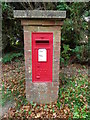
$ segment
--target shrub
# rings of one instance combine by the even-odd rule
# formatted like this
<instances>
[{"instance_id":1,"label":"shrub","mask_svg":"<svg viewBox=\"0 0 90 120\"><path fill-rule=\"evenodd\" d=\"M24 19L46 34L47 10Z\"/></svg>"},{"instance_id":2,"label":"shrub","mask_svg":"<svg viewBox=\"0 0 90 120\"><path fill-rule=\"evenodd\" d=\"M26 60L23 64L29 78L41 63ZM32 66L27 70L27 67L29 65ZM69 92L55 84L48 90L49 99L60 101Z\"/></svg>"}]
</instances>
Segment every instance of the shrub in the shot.
<instances>
[{"instance_id":1,"label":"shrub","mask_svg":"<svg viewBox=\"0 0 90 120\"><path fill-rule=\"evenodd\" d=\"M5 63L10 62L15 58L17 58L23 56L23 53L8 53L3 57L2 62Z\"/></svg>"},{"instance_id":2,"label":"shrub","mask_svg":"<svg viewBox=\"0 0 90 120\"><path fill-rule=\"evenodd\" d=\"M63 51L61 53L61 57L60 58L61 66L62 64L67 65L70 58L70 53L71 49L70 49L69 45L63 44Z\"/></svg>"},{"instance_id":3,"label":"shrub","mask_svg":"<svg viewBox=\"0 0 90 120\"><path fill-rule=\"evenodd\" d=\"M88 62L88 44L84 45L77 46L73 49L72 50L73 54L76 56L76 60L81 63L82 62Z\"/></svg>"},{"instance_id":4,"label":"shrub","mask_svg":"<svg viewBox=\"0 0 90 120\"><path fill-rule=\"evenodd\" d=\"M88 56L87 55L87 49L86 45L84 46L80 45L81 42L85 41L84 44L88 43L87 42L88 36L86 40L87 33L89 29L89 27L87 23L84 19L85 16L89 16L90 12L88 3L67 3L64 2L60 3L59 4L57 7L58 10L66 10L67 12L67 16L62 27L61 40L62 44L61 45L61 63L64 63L66 65L68 60L69 60L70 57L73 57L71 58L73 61L73 58L75 63L76 61L74 60L78 60L79 62L86 61L87 61ZM64 49L63 48L63 43L66 48ZM68 51L69 48L72 50ZM65 50L66 49L66 53L64 52ZM68 46L66 45L69 45L69 47Z\"/></svg>"}]
</instances>

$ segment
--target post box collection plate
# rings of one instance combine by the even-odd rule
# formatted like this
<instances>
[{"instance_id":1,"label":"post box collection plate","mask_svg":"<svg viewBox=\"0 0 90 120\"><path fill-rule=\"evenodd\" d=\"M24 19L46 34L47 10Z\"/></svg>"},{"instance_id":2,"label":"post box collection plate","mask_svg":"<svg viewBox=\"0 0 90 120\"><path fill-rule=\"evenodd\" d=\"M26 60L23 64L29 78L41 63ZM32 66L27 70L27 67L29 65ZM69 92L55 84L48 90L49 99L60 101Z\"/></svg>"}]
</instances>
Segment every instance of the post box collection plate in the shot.
<instances>
[{"instance_id":1,"label":"post box collection plate","mask_svg":"<svg viewBox=\"0 0 90 120\"><path fill-rule=\"evenodd\" d=\"M45 49L38 49L38 62L46 62L47 60L47 50Z\"/></svg>"},{"instance_id":2,"label":"post box collection plate","mask_svg":"<svg viewBox=\"0 0 90 120\"><path fill-rule=\"evenodd\" d=\"M52 66L53 62L53 33L51 33L45 32L47 33L39 32L32 32L32 82L52 82L52 70L53 72L52 68L53 64Z\"/></svg>"}]
</instances>

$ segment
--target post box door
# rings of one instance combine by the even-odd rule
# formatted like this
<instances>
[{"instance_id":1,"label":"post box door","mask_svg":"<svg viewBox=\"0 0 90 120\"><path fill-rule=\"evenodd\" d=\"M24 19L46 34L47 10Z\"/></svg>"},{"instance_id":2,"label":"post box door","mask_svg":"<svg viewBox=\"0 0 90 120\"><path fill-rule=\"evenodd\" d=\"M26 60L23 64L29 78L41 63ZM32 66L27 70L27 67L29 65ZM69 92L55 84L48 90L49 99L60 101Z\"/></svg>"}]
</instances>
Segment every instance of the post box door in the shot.
<instances>
[{"instance_id":1,"label":"post box door","mask_svg":"<svg viewBox=\"0 0 90 120\"><path fill-rule=\"evenodd\" d=\"M34 33L33 31L32 36L32 81L35 82L52 82L52 73L53 69L52 71L53 57L53 33L38 33L40 32Z\"/></svg>"}]
</instances>

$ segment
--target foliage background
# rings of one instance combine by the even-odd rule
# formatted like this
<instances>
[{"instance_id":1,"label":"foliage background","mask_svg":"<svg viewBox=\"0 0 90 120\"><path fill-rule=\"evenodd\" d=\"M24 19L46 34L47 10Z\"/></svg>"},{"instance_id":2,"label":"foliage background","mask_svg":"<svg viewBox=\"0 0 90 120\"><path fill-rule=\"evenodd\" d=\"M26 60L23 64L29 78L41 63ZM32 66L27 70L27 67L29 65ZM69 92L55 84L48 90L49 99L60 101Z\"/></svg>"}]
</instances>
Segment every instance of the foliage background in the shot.
<instances>
[{"instance_id":1,"label":"foliage background","mask_svg":"<svg viewBox=\"0 0 90 120\"><path fill-rule=\"evenodd\" d=\"M73 3L68 2L56 3L18 3L4 3L3 1L2 6L2 17L3 15L2 24L3 28L2 29L3 37L2 35L3 47L3 55L7 53L12 51L15 52L23 52L24 45L23 34L23 30L21 25L20 20L15 19L13 16L13 10L18 9L26 10L31 9L31 10L35 9L40 10L38 9L45 10L66 10L67 14L67 16L65 20L62 28L61 47L61 54L60 61L62 66L65 65L67 65L68 61L70 63L76 62L83 63L88 63L88 34L89 29L88 24L85 20L85 17L90 16L90 11L89 9L90 3L82 3L84 2L77 3L79 2Z\"/></svg>"}]
</instances>

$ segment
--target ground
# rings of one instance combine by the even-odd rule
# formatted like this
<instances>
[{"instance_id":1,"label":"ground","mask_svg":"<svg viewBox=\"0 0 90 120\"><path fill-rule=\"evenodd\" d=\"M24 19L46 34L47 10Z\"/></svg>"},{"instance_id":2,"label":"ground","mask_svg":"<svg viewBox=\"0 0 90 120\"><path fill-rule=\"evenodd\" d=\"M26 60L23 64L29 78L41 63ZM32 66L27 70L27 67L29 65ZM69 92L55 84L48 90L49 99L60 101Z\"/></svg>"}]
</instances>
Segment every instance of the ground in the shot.
<instances>
[{"instance_id":1,"label":"ground","mask_svg":"<svg viewBox=\"0 0 90 120\"><path fill-rule=\"evenodd\" d=\"M25 94L25 67L24 60L21 58L17 59L16 59L10 63L5 64L4 63L2 67L3 69L2 91L2 97L3 115L2 120L5 119L19 120L35 118L40 118L38 119L45 118L87 118L88 116L88 110L89 106L88 101L89 101L88 92L88 66L77 64L73 64L69 65L66 67L62 67L60 70L60 79L59 77L60 84L59 95L58 100L53 103L49 104L42 104L32 103L34 102L29 103L26 99Z\"/></svg>"}]
</instances>

